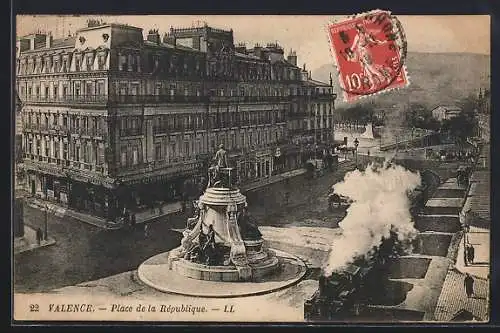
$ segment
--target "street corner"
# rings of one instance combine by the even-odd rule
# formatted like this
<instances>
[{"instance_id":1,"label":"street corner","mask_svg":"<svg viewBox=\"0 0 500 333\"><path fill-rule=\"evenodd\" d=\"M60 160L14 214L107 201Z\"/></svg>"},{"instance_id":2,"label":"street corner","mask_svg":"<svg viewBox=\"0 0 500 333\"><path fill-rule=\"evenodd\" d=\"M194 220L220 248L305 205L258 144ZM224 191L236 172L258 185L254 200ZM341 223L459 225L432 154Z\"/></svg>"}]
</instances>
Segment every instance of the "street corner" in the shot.
<instances>
[{"instance_id":1,"label":"street corner","mask_svg":"<svg viewBox=\"0 0 500 333\"><path fill-rule=\"evenodd\" d=\"M14 254L18 254L26 252L35 250L39 248L50 246L56 244L56 240L50 236L46 237L44 233L41 229L35 229L31 227L24 225L24 233L22 237L16 237L14 240Z\"/></svg>"}]
</instances>

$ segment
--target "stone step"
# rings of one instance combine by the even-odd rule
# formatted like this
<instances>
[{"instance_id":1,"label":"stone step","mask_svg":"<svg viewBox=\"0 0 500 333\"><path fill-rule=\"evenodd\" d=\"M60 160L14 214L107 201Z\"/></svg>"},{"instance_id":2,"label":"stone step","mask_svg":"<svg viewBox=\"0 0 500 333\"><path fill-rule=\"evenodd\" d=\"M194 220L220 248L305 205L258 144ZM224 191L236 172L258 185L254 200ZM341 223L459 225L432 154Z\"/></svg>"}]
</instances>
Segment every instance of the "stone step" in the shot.
<instances>
[{"instance_id":1,"label":"stone step","mask_svg":"<svg viewBox=\"0 0 500 333\"><path fill-rule=\"evenodd\" d=\"M464 198L466 193L466 189L454 189L442 188L438 188L433 194L434 199L435 198Z\"/></svg>"},{"instance_id":2,"label":"stone step","mask_svg":"<svg viewBox=\"0 0 500 333\"><path fill-rule=\"evenodd\" d=\"M424 207L423 212L426 215L456 215L460 214L462 207L447 207L439 206L441 207L433 206L428 206Z\"/></svg>"},{"instance_id":3,"label":"stone step","mask_svg":"<svg viewBox=\"0 0 500 333\"><path fill-rule=\"evenodd\" d=\"M428 231L432 231L449 233L453 233L458 232L461 228L459 216L454 214L455 215L420 215L416 218L415 225L416 229L422 232Z\"/></svg>"}]
</instances>

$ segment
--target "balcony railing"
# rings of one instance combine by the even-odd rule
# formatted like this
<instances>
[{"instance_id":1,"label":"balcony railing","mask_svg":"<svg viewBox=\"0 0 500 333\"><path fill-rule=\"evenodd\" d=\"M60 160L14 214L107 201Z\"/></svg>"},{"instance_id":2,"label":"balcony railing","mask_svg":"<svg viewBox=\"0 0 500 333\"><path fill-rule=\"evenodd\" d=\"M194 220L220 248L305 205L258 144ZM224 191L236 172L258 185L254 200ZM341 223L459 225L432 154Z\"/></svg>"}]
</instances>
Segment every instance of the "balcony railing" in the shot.
<instances>
[{"instance_id":1,"label":"balcony railing","mask_svg":"<svg viewBox=\"0 0 500 333\"><path fill-rule=\"evenodd\" d=\"M48 126L44 124L32 124L26 123L22 125L24 131L51 131L55 132L59 135L63 135L65 136L69 134L75 134L93 137L98 137L107 138L107 131L103 129L87 128L76 128L70 129L69 127L60 125L50 125Z\"/></svg>"},{"instance_id":2,"label":"balcony railing","mask_svg":"<svg viewBox=\"0 0 500 333\"><path fill-rule=\"evenodd\" d=\"M84 104L102 104L108 101L108 95L78 95L76 96L20 96L21 100L26 103L36 103L59 104L71 103Z\"/></svg>"},{"instance_id":3,"label":"balcony railing","mask_svg":"<svg viewBox=\"0 0 500 333\"><path fill-rule=\"evenodd\" d=\"M92 128L79 128L75 129L74 133L77 134L84 136L97 137L107 137L107 133L105 130Z\"/></svg>"},{"instance_id":4,"label":"balcony railing","mask_svg":"<svg viewBox=\"0 0 500 333\"><path fill-rule=\"evenodd\" d=\"M197 103L208 102L207 97L201 96L185 96L155 95L110 95L108 100L112 103L125 103L123 104L131 103L129 104L142 103L146 104L150 103L154 104L155 103Z\"/></svg>"},{"instance_id":5,"label":"balcony railing","mask_svg":"<svg viewBox=\"0 0 500 333\"><path fill-rule=\"evenodd\" d=\"M21 100L26 103L66 104L104 104L108 103L121 104L136 104L175 103L209 103L213 104L222 103L273 103L288 102L297 99L313 100L314 99L325 99L335 98L336 94L314 94L310 95L267 96L196 96L190 95L186 96L180 95L94 95L56 96L20 96Z\"/></svg>"},{"instance_id":6,"label":"balcony railing","mask_svg":"<svg viewBox=\"0 0 500 333\"><path fill-rule=\"evenodd\" d=\"M135 128L131 129L121 129L120 132L120 136L136 136L141 135L143 134L140 128Z\"/></svg>"}]
</instances>

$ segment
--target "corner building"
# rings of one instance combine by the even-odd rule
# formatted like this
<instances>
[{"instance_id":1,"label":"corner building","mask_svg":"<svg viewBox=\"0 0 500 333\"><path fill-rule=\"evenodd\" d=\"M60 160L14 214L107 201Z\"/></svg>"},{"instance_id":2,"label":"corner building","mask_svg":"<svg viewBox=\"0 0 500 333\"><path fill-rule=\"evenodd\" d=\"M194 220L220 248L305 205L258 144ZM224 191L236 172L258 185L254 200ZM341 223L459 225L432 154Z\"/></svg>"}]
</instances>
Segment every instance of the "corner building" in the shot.
<instances>
[{"instance_id":1,"label":"corner building","mask_svg":"<svg viewBox=\"0 0 500 333\"><path fill-rule=\"evenodd\" d=\"M142 29L127 25L90 23L67 38L55 39L49 34L36 33L17 40L17 90L22 103L22 142L27 191L33 195L85 213L112 220L118 219L125 210L140 211L164 202L194 197L202 190L208 165L220 142L228 149L230 164L237 170L240 183L250 182L301 166L309 148L302 146L298 139L314 132L316 143L333 144L333 123L320 134L315 128L318 114L300 109L319 101L333 112L335 97L331 85L314 82L296 65L297 58L292 51L285 60L283 49L278 44L255 45L251 50L240 44L234 45L233 32L204 26L184 29L172 29L162 37L157 30L150 30L145 40ZM321 94L315 87L320 84Z\"/></svg>"}]
</instances>

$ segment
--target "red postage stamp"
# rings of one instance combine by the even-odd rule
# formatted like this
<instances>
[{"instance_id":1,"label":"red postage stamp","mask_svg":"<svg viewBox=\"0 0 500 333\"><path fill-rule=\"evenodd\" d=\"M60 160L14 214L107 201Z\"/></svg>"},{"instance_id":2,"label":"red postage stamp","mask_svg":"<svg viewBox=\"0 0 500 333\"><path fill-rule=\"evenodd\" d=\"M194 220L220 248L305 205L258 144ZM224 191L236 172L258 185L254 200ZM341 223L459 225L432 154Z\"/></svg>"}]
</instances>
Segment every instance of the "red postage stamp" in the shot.
<instances>
[{"instance_id":1,"label":"red postage stamp","mask_svg":"<svg viewBox=\"0 0 500 333\"><path fill-rule=\"evenodd\" d=\"M376 10L371 12L359 15L341 22L329 24L327 28L331 47L338 71L340 85L343 90L345 101L353 101L365 96L407 86L409 83L405 65L406 53L406 39L400 22L387 11Z\"/></svg>"}]
</instances>

